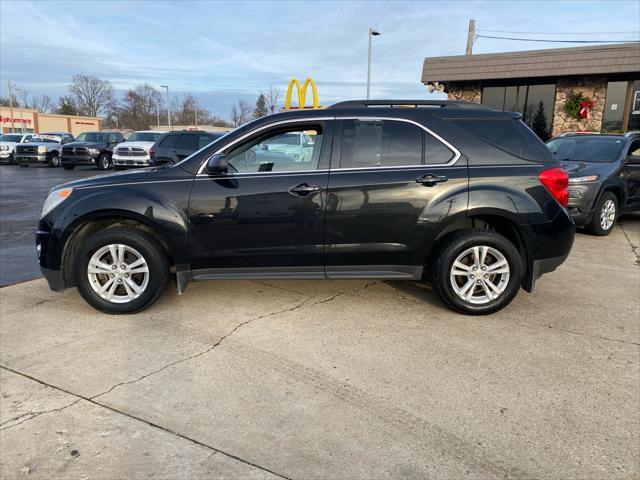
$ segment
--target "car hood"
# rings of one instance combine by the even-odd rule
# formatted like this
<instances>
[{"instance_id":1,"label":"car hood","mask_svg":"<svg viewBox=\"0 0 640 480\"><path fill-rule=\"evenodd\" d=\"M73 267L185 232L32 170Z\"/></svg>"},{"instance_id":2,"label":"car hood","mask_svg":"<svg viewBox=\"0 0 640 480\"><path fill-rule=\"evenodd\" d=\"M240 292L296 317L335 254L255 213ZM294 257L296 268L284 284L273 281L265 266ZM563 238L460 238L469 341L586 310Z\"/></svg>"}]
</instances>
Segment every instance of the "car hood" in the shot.
<instances>
[{"instance_id":1,"label":"car hood","mask_svg":"<svg viewBox=\"0 0 640 480\"><path fill-rule=\"evenodd\" d=\"M102 174L68 182L57 186L54 189L69 187L73 188L90 187L97 187L107 185L129 184L139 182L143 182L157 180L171 176L171 172L172 168L164 167L152 167L140 169Z\"/></svg>"},{"instance_id":2,"label":"car hood","mask_svg":"<svg viewBox=\"0 0 640 480\"><path fill-rule=\"evenodd\" d=\"M142 147L148 150L155 142L141 141L134 141L130 142L124 142L117 145L116 148L120 148L120 147L124 148L131 147Z\"/></svg>"},{"instance_id":3,"label":"car hood","mask_svg":"<svg viewBox=\"0 0 640 480\"><path fill-rule=\"evenodd\" d=\"M105 143L93 142L71 142L65 144L64 147L78 147L95 148L100 149L105 148L106 144Z\"/></svg>"},{"instance_id":4,"label":"car hood","mask_svg":"<svg viewBox=\"0 0 640 480\"><path fill-rule=\"evenodd\" d=\"M600 174L604 170L606 170L609 164L597 163L590 163L578 161L571 161L565 160L561 162L564 169L569 173L569 177L573 177L589 175L594 174Z\"/></svg>"}]
</instances>

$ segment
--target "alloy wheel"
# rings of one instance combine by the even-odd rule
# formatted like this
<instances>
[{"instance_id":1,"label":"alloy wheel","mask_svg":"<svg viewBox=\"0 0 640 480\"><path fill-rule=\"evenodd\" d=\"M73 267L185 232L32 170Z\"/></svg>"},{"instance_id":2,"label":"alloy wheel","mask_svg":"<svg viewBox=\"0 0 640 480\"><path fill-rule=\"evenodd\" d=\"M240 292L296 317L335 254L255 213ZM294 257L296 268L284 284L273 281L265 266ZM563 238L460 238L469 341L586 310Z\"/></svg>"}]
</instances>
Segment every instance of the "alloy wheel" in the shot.
<instances>
[{"instance_id":1,"label":"alloy wheel","mask_svg":"<svg viewBox=\"0 0 640 480\"><path fill-rule=\"evenodd\" d=\"M612 227L615 221L616 215L616 207L614 201L609 199L604 202L600 214L600 224L603 230L607 231Z\"/></svg>"},{"instance_id":2,"label":"alloy wheel","mask_svg":"<svg viewBox=\"0 0 640 480\"><path fill-rule=\"evenodd\" d=\"M449 278L451 285L457 296L466 302L477 305L486 304L495 300L502 295L508 286L510 275L510 269L509 264L504 255L495 248L487 246L475 246L465 250L457 256L451 267Z\"/></svg>"},{"instance_id":3,"label":"alloy wheel","mask_svg":"<svg viewBox=\"0 0 640 480\"><path fill-rule=\"evenodd\" d=\"M97 295L106 300L113 303L128 303L139 297L145 290L149 282L149 270L146 259L135 249L125 244L110 244L99 249L90 258L87 271L90 286Z\"/></svg>"}]
</instances>

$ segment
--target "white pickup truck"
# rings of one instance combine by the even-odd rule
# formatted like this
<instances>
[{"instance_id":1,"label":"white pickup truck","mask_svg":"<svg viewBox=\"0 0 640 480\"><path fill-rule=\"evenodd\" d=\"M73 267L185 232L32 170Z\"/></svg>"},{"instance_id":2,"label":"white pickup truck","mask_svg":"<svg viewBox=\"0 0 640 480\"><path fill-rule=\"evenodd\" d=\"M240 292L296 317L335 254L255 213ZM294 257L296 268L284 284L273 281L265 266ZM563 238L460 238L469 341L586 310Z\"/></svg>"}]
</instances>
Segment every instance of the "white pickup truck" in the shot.
<instances>
[{"instance_id":1,"label":"white pickup truck","mask_svg":"<svg viewBox=\"0 0 640 480\"><path fill-rule=\"evenodd\" d=\"M22 133L8 133L0 135L0 162L6 162L10 164L15 164L14 152L16 145L27 142L37 134L29 133L24 134Z\"/></svg>"},{"instance_id":2,"label":"white pickup truck","mask_svg":"<svg viewBox=\"0 0 640 480\"><path fill-rule=\"evenodd\" d=\"M155 142L166 132L160 131L136 131L129 136L126 141L117 145L113 150L112 159L113 164L116 169L123 169L131 167L143 167L152 165L150 151Z\"/></svg>"}]
</instances>

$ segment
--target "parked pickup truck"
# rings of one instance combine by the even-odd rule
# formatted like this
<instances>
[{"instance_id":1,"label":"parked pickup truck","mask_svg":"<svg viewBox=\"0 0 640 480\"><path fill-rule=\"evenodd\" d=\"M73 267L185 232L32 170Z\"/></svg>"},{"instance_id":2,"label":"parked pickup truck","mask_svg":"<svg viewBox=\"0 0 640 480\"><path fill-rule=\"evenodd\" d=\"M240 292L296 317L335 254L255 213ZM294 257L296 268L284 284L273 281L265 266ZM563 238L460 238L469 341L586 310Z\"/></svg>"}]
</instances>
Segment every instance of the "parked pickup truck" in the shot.
<instances>
[{"instance_id":1,"label":"parked pickup truck","mask_svg":"<svg viewBox=\"0 0 640 480\"><path fill-rule=\"evenodd\" d=\"M31 164L46 164L50 167L57 167L60 163L60 152L63 144L73 141L73 137L70 133L62 132L50 132L39 134L33 137L26 143L17 145L15 149L14 157L17 164L25 168Z\"/></svg>"},{"instance_id":2,"label":"parked pickup truck","mask_svg":"<svg viewBox=\"0 0 640 480\"><path fill-rule=\"evenodd\" d=\"M10 164L15 164L14 153L16 145L28 142L36 134L28 133L30 134L16 133L8 133L6 134L0 135L0 162L6 162Z\"/></svg>"},{"instance_id":3,"label":"parked pickup truck","mask_svg":"<svg viewBox=\"0 0 640 480\"><path fill-rule=\"evenodd\" d=\"M125 141L124 136L118 132L83 132L77 137L75 141L64 146L61 157L61 162L65 170L72 170L78 165L95 165L100 170L105 170L109 169L111 165L113 149L116 145Z\"/></svg>"},{"instance_id":4,"label":"parked pickup truck","mask_svg":"<svg viewBox=\"0 0 640 480\"><path fill-rule=\"evenodd\" d=\"M151 148L158 139L167 132L159 131L138 131L131 134L124 143L118 144L114 149L112 157L113 164L116 170L132 167L144 167L153 165L150 152Z\"/></svg>"}]
</instances>

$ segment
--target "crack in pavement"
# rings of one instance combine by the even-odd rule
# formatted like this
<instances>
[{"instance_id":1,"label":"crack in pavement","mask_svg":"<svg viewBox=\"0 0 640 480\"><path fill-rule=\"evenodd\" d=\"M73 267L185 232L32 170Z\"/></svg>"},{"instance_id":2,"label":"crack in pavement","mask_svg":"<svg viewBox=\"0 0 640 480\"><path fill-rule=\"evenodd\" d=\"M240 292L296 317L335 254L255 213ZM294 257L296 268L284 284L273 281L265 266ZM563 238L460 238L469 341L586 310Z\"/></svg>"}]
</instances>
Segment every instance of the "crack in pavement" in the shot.
<instances>
[{"instance_id":1,"label":"crack in pavement","mask_svg":"<svg viewBox=\"0 0 640 480\"><path fill-rule=\"evenodd\" d=\"M605 337L591 334L573 331L566 329L561 328L546 324L543 324L535 322L531 322L531 323L547 327L547 328L556 330L571 334L589 337L599 339L616 342L639 346L640 346L640 343L633 342L624 340Z\"/></svg>"},{"instance_id":2,"label":"crack in pavement","mask_svg":"<svg viewBox=\"0 0 640 480\"><path fill-rule=\"evenodd\" d=\"M632 252L635 256L636 258L636 262L635 260L636 265L640 265L640 247L634 245L631 240L625 228L623 223L619 223L618 225L619 225L628 243L631 248Z\"/></svg>"},{"instance_id":3,"label":"crack in pavement","mask_svg":"<svg viewBox=\"0 0 640 480\"><path fill-rule=\"evenodd\" d=\"M0 432L9 429L26 422L32 419L42 415L61 411L74 405L78 403L82 399L78 397L78 399L65 406L54 409L44 411L40 412L28 412L4 423L1 425L5 425L28 415L31 415L26 418L23 418L20 422L14 423L8 426L0 428Z\"/></svg>"},{"instance_id":4,"label":"crack in pavement","mask_svg":"<svg viewBox=\"0 0 640 480\"><path fill-rule=\"evenodd\" d=\"M208 449L215 453L219 453L245 464L276 476L286 480L292 480L291 478L278 473L247 460L214 447L163 426L136 416L95 400L92 398L81 395L51 384L19 371L1 364L0 368L36 382L43 385L73 396L77 398L76 403L83 400L106 409L163 431ZM61 409L69 407L70 405Z\"/></svg>"}]
</instances>

